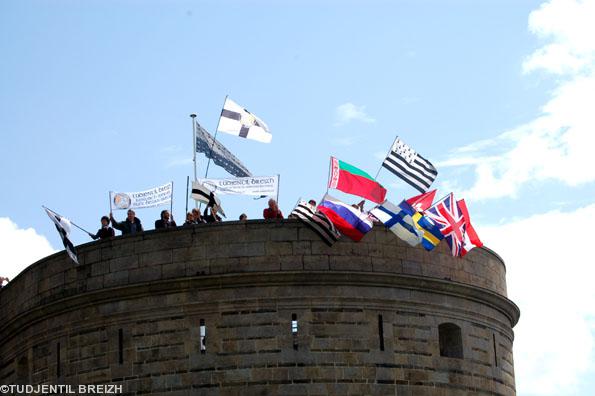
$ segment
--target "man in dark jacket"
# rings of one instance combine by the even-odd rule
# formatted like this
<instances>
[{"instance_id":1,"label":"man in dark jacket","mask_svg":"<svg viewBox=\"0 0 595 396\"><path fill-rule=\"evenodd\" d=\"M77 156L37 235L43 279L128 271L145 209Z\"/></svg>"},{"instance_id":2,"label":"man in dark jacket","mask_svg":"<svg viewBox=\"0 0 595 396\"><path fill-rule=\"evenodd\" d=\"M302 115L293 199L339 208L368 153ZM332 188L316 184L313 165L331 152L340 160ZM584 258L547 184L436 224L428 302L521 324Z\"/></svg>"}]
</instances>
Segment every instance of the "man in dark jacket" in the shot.
<instances>
[{"instance_id":1,"label":"man in dark jacket","mask_svg":"<svg viewBox=\"0 0 595 396\"><path fill-rule=\"evenodd\" d=\"M123 233L121 235L134 234L144 231L141 223L140 219L135 217L135 212L130 208L127 213L127 219L122 222L117 222L113 217L112 213L110 213L110 219L112 224L114 228L119 230Z\"/></svg>"},{"instance_id":2,"label":"man in dark jacket","mask_svg":"<svg viewBox=\"0 0 595 396\"><path fill-rule=\"evenodd\" d=\"M172 218L170 221L170 214L168 210L163 210L160 215L160 219L155 221L155 229L163 229L176 228L177 226L174 220Z\"/></svg>"},{"instance_id":3,"label":"man in dark jacket","mask_svg":"<svg viewBox=\"0 0 595 396\"><path fill-rule=\"evenodd\" d=\"M90 237L94 239L94 240L99 239L103 239L115 236L115 232L114 232L113 228L109 227L109 225L110 219L106 216L102 216L101 219L101 224L102 226L95 235L91 233L88 233Z\"/></svg>"}]
</instances>

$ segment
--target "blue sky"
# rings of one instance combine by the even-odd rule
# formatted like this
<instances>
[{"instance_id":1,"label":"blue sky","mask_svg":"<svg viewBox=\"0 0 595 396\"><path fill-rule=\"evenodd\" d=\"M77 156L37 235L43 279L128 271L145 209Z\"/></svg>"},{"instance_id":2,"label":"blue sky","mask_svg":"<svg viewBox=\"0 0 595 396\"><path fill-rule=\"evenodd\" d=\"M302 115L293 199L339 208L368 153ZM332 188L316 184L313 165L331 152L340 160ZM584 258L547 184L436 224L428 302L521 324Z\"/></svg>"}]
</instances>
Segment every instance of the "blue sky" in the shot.
<instances>
[{"instance_id":1,"label":"blue sky","mask_svg":"<svg viewBox=\"0 0 595 396\"><path fill-rule=\"evenodd\" d=\"M93 232L108 209L108 191L139 191L174 180L174 217L183 220L186 176L192 175L192 129L189 113L196 112L200 123L213 133L225 94L266 121L274 137L270 145L219 134L218 138L256 175L281 174L280 207L287 215L299 197L320 199L325 190L330 154L374 174L396 135L437 165L439 196L451 191L467 201L479 236L507 260L509 295L524 313L516 329L515 360L519 395L586 395L594 384L595 296L591 282L594 262L581 247L590 244L588 224L595 219L595 161L591 155L595 117L590 107L595 101L595 32L591 26L595 16L594 1L506 1L340 1L312 2L232 1L193 2L189 1L4 1L0 3L0 164L3 189L0 202L0 270L13 277L33 261L61 247L60 239L40 207L46 205ZM266 202L244 197L224 198L223 205L232 220L243 212L258 219ZM382 170L378 180L388 187L390 200L398 201L417 192ZM139 210L137 214L150 229L161 208ZM72 232L76 244L90 241L84 233ZM226 177L225 171L211 166L210 177ZM199 153L199 175L203 175L207 160ZM565 345L550 342L567 333Z\"/></svg>"}]
</instances>

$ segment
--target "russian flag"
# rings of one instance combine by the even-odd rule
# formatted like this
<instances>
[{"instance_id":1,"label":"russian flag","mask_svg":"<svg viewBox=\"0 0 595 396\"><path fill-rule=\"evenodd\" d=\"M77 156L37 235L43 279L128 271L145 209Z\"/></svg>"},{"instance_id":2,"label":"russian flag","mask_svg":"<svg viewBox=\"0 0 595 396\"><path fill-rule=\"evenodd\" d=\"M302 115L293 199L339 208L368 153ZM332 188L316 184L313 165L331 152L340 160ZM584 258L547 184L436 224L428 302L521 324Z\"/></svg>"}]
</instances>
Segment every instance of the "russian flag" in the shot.
<instances>
[{"instance_id":1,"label":"russian flag","mask_svg":"<svg viewBox=\"0 0 595 396\"><path fill-rule=\"evenodd\" d=\"M355 241L360 241L367 232L371 231L373 224L368 214L361 212L360 210L342 202L326 194L317 209L321 212L324 213L340 232Z\"/></svg>"}]
</instances>

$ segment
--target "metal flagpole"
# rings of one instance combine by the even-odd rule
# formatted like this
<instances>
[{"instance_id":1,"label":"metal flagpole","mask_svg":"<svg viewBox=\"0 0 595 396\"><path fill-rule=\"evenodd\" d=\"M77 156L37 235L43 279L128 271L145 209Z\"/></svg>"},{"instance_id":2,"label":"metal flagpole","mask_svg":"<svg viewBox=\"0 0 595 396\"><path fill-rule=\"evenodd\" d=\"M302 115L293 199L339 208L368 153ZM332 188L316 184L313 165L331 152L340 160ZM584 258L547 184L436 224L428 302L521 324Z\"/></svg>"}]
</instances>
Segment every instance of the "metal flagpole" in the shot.
<instances>
[{"instance_id":1,"label":"metal flagpole","mask_svg":"<svg viewBox=\"0 0 595 396\"><path fill-rule=\"evenodd\" d=\"M109 212L111 216L112 213L112 201L111 194L112 196L112 191L109 191L108 195L109 201L109 205L110 210Z\"/></svg>"},{"instance_id":2,"label":"metal flagpole","mask_svg":"<svg viewBox=\"0 0 595 396\"><path fill-rule=\"evenodd\" d=\"M90 232L79 226L73 222L69 220L70 224L71 224L76 227L88 234L92 234ZM43 208L50 211L56 215L62 218L65 217L52 210L43 205L42 206Z\"/></svg>"},{"instance_id":3,"label":"metal flagpole","mask_svg":"<svg viewBox=\"0 0 595 396\"><path fill-rule=\"evenodd\" d=\"M197 177L196 156L196 131L195 122L196 114L192 113L190 116L192 120L193 136L193 141L192 145L193 149L193 154L194 174L194 178L196 181Z\"/></svg>"},{"instance_id":4,"label":"metal flagpole","mask_svg":"<svg viewBox=\"0 0 595 396\"><path fill-rule=\"evenodd\" d=\"M185 212L185 216L188 212L188 207L189 189L189 176L187 176L186 193L186 201Z\"/></svg>"},{"instance_id":5,"label":"metal flagpole","mask_svg":"<svg viewBox=\"0 0 595 396\"><path fill-rule=\"evenodd\" d=\"M213 141L211 145L206 171L204 176L206 179L208 174L212 153L212 149L215 143L217 134L218 132L219 124L220 126L221 114L218 120L217 125L217 126L215 130ZM226 101L227 101L228 95L226 95L224 101L224 103L222 109L224 108Z\"/></svg>"},{"instance_id":6,"label":"metal flagpole","mask_svg":"<svg viewBox=\"0 0 595 396\"><path fill-rule=\"evenodd\" d=\"M280 178L280 174L276 175L278 176L277 184L277 188L276 201L278 205L279 202L279 194Z\"/></svg>"},{"instance_id":7,"label":"metal flagpole","mask_svg":"<svg viewBox=\"0 0 595 396\"><path fill-rule=\"evenodd\" d=\"M378 179L377 178L383 166L382 165L392 150L393 145L394 147L394 142L398 139L398 135L394 140L389 149L384 159L381 164L379 169L374 179Z\"/></svg>"},{"instance_id":8,"label":"metal flagpole","mask_svg":"<svg viewBox=\"0 0 595 396\"><path fill-rule=\"evenodd\" d=\"M330 160L329 163L327 179L327 185L326 194L328 194L329 188L329 181L331 176L331 172L332 160ZM332 156L331 157L332 159Z\"/></svg>"},{"instance_id":9,"label":"metal flagpole","mask_svg":"<svg viewBox=\"0 0 595 396\"><path fill-rule=\"evenodd\" d=\"M171 189L170 206L170 211L171 219L174 220L173 211L173 196L174 188L173 190L174 184L173 179L171 182Z\"/></svg>"}]
</instances>

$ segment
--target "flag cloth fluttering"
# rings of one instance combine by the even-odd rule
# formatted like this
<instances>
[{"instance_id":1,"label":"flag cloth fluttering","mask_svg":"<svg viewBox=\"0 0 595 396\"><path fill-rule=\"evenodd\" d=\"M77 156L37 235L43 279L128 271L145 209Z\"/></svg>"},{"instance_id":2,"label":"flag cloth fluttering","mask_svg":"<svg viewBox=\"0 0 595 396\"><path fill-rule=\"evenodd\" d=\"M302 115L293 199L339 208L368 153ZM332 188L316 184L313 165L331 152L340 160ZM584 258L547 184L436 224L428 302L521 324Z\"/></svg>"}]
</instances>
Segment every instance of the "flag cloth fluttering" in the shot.
<instances>
[{"instance_id":1,"label":"flag cloth fluttering","mask_svg":"<svg viewBox=\"0 0 595 396\"><path fill-rule=\"evenodd\" d=\"M221 167L233 176L240 177L248 177L252 175L248 169L226 148L209 133L196 121L196 151L204 153L206 157L212 159L215 164Z\"/></svg>"},{"instance_id":2,"label":"flag cloth fluttering","mask_svg":"<svg viewBox=\"0 0 595 396\"><path fill-rule=\"evenodd\" d=\"M456 202L464 218L465 222L465 230L461 256L462 257L475 247L482 247L483 244L471 223L469 213L464 198Z\"/></svg>"},{"instance_id":3,"label":"flag cloth fluttering","mask_svg":"<svg viewBox=\"0 0 595 396\"><path fill-rule=\"evenodd\" d=\"M244 138L250 139L265 143L271 142L272 136L267 125L260 119L241 106L230 99L226 98L221 114L218 127L218 131L227 133Z\"/></svg>"},{"instance_id":4,"label":"flag cloth fluttering","mask_svg":"<svg viewBox=\"0 0 595 396\"><path fill-rule=\"evenodd\" d=\"M318 211L322 212L333 223L340 233L350 238L355 241L360 241L367 232L371 231L373 224L368 214L362 212L358 209L342 202L326 194L318 207Z\"/></svg>"},{"instance_id":5,"label":"flag cloth fluttering","mask_svg":"<svg viewBox=\"0 0 595 396\"><path fill-rule=\"evenodd\" d=\"M417 212L422 212L426 210L431 207L436 194L436 189L429 191L410 198L405 201L412 206Z\"/></svg>"},{"instance_id":6,"label":"flag cloth fluttering","mask_svg":"<svg viewBox=\"0 0 595 396\"><path fill-rule=\"evenodd\" d=\"M291 213L290 216L295 216L313 230L328 246L332 246L339 239L341 235L337 230L334 225L325 214L314 210L306 201L300 201Z\"/></svg>"},{"instance_id":7,"label":"flag cloth fluttering","mask_svg":"<svg viewBox=\"0 0 595 396\"><path fill-rule=\"evenodd\" d=\"M207 206L212 206L216 205L220 214L224 217L226 217L224 210L221 206L221 202L219 198L209 189L198 181L193 181L192 183L191 198L199 202L207 204Z\"/></svg>"},{"instance_id":8,"label":"flag cloth fluttering","mask_svg":"<svg viewBox=\"0 0 595 396\"><path fill-rule=\"evenodd\" d=\"M386 201L369 212L384 224L386 228L391 231L400 238L412 246L416 246L422 241L423 231L417 228L413 219L413 215L417 212L405 201L403 201L397 206L388 201Z\"/></svg>"},{"instance_id":9,"label":"flag cloth fluttering","mask_svg":"<svg viewBox=\"0 0 595 396\"><path fill-rule=\"evenodd\" d=\"M393 144L389 153L381 165L422 193L427 191L437 175L437 170L429 161L416 152L397 137Z\"/></svg>"},{"instance_id":10,"label":"flag cloth fluttering","mask_svg":"<svg viewBox=\"0 0 595 396\"><path fill-rule=\"evenodd\" d=\"M462 250L464 241L465 227L465 219L454 198L453 193L450 193L436 203L424 213L428 216L440 227L441 232L451 249L452 256L461 257L463 253Z\"/></svg>"},{"instance_id":11,"label":"flag cloth fluttering","mask_svg":"<svg viewBox=\"0 0 595 396\"><path fill-rule=\"evenodd\" d=\"M331 167L330 178L328 182L328 187L339 190L344 192L362 197L377 203L382 203L385 199L387 190L366 172L334 157L331 157Z\"/></svg>"},{"instance_id":12,"label":"flag cloth fluttering","mask_svg":"<svg viewBox=\"0 0 595 396\"><path fill-rule=\"evenodd\" d=\"M416 212L413 216L413 220L417 228L423 232L421 243L422 247L428 251L433 250L440 242L444 237L441 232L439 227L427 216L422 215L420 212Z\"/></svg>"},{"instance_id":13,"label":"flag cloth fluttering","mask_svg":"<svg viewBox=\"0 0 595 396\"><path fill-rule=\"evenodd\" d=\"M72 242L70 241L69 236L71 229L71 225L70 221L66 218L60 216L54 212L44 207L45 210L50 219L53 221L58 232L59 233L68 256L77 264L79 264L78 259L75 248Z\"/></svg>"}]
</instances>

